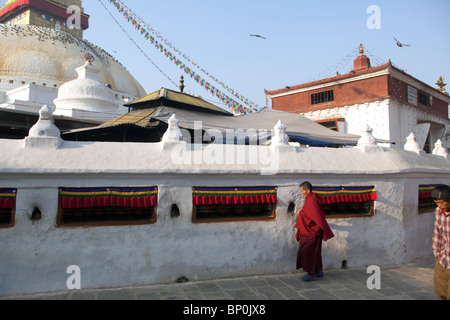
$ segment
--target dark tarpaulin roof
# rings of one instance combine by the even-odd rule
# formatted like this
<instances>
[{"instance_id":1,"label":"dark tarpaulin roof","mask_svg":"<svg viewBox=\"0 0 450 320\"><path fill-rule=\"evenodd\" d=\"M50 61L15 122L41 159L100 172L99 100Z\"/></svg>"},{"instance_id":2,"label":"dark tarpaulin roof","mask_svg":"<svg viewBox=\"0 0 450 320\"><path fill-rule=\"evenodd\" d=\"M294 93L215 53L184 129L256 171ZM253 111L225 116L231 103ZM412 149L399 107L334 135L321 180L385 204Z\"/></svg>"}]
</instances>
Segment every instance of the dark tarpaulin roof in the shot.
<instances>
[{"instance_id":1,"label":"dark tarpaulin roof","mask_svg":"<svg viewBox=\"0 0 450 320\"><path fill-rule=\"evenodd\" d=\"M235 137L243 136L249 139L255 138L259 140L264 139L269 140L273 129L279 120L287 126L287 134L291 141L298 142L303 145L318 146L331 146L356 145L360 136L337 132L329 129L303 116L292 113L269 109L245 115L234 116L230 114L219 114L184 108L162 106L135 110L96 127L76 130L63 134L66 138L70 139L77 136L81 139L88 137L90 141L97 136L104 136L107 130L119 132L130 126L147 130L151 128L159 127L158 123L163 122L165 128L172 114L176 114L179 127L190 130L219 130L225 138L227 130L231 130ZM135 135L141 136L132 138L128 135L127 141L136 141L140 139L144 141L156 141L157 136L152 139L141 137L150 131L135 131ZM109 136L116 137L117 133Z\"/></svg>"},{"instance_id":2,"label":"dark tarpaulin roof","mask_svg":"<svg viewBox=\"0 0 450 320\"><path fill-rule=\"evenodd\" d=\"M162 121L167 123L172 114L176 112L180 128L190 129L194 129L195 122L201 121L203 130L216 129L223 132L228 129L241 130L247 131L252 129L258 131L261 136L261 131L266 131L264 134L270 133L278 121L281 120L283 124L287 125L287 133L291 141L296 141L304 145L319 146L352 145L357 144L359 136L342 133L328 129L301 115L277 110L268 109L244 115L234 116L230 113L198 97L193 96L164 88L161 89L126 105L134 110L140 109L143 111L148 108L153 108L151 118ZM120 121L126 121L127 117L126 114Z\"/></svg>"},{"instance_id":3,"label":"dark tarpaulin roof","mask_svg":"<svg viewBox=\"0 0 450 320\"><path fill-rule=\"evenodd\" d=\"M261 111L239 116L217 115L213 115L202 112L165 107L160 107L153 113L152 118L168 123L167 122L174 112L178 120L179 127L187 129L197 129L201 121L201 130L215 129L224 132L228 129L236 130L240 129L249 132L249 130L270 133L279 120L288 127L286 133L289 136L291 141L296 141L304 145L319 146L356 145L360 136L342 133L331 130L301 115L292 113L269 109L264 109Z\"/></svg>"},{"instance_id":4,"label":"dark tarpaulin roof","mask_svg":"<svg viewBox=\"0 0 450 320\"><path fill-rule=\"evenodd\" d=\"M227 132L233 131L233 139L245 138L246 140L256 138L259 142L270 139L272 131L279 120L287 126L287 134L291 141L296 141L303 145L318 146L331 146L356 145L360 137L331 130L301 115L267 108L260 111L244 115L235 115L200 98L164 88L163 88L124 106L131 108L132 111L96 127L82 130L74 130L64 135L68 138L82 139L87 138L91 141L96 138L109 139L115 139L122 134L121 141L156 141L160 137L146 137L148 130L158 128L158 135L164 132L171 116L175 113L179 122L179 127L192 131L200 129L204 131L209 130L221 131L223 137ZM107 137L107 130L111 130L110 138Z\"/></svg>"}]
</instances>

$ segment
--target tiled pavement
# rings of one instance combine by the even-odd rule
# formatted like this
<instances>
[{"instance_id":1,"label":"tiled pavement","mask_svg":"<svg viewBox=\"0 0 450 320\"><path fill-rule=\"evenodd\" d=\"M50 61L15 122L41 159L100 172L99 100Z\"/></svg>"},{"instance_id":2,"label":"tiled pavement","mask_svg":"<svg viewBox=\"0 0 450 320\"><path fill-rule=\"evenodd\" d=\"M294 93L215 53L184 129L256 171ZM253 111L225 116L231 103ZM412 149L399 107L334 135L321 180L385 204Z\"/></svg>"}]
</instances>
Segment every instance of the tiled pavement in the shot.
<instances>
[{"instance_id":1,"label":"tiled pavement","mask_svg":"<svg viewBox=\"0 0 450 320\"><path fill-rule=\"evenodd\" d=\"M329 300L440 300L433 290L434 259L431 255L406 264L394 266L380 266L381 282L381 288L368 289L367 282L373 273L366 268L357 268L325 270L325 277L309 282L302 282L303 272L216 280L155 285L122 288L102 289L89 289L7 297L0 296L0 300L98 300L189 300L193 301L206 300Z\"/></svg>"}]
</instances>

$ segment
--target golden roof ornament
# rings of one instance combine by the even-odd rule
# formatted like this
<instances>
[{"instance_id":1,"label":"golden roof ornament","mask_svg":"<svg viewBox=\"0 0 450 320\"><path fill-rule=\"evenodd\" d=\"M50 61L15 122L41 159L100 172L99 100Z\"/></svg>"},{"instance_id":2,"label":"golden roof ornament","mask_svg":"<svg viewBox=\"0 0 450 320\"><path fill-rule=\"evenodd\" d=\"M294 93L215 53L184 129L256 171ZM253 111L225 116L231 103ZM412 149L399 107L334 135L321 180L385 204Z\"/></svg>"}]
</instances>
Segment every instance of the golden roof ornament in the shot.
<instances>
[{"instance_id":1,"label":"golden roof ornament","mask_svg":"<svg viewBox=\"0 0 450 320\"><path fill-rule=\"evenodd\" d=\"M180 83L179 88L181 93L183 93L185 87L184 84L184 78L182 74L180 78Z\"/></svg>"},{"instance_id":2,"label":"golden roof ornament","mask_svg":"<svg viewBox=\"0 0 450 320\"><path fill-rule=\"evenodd\" d=\"M449 95L445 90L445 86L448 84L444 83L445 78L441 75L438 79L436 83L437 87L438 85L438 90L443 93L447 95Z\"/></svg>"},{"instance_id":3,"label":"golden roof ornament","mask_svg":"<svg viewBox=\"0 0 450 320\"><path fill-rule=\"evenodd\" d=\"M359 51L359 55L364 55L364 51L363 46L364 45L360 44Z\"/></svg>"}]
</instances>

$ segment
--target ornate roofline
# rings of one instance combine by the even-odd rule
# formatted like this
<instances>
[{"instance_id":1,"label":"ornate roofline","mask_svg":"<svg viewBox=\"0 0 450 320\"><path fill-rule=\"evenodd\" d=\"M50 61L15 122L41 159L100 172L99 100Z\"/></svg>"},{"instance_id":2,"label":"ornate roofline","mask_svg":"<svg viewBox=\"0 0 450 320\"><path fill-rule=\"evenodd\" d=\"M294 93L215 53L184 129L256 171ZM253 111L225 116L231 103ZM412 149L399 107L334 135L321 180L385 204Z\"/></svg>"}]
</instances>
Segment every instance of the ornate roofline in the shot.
<instances>
[{"instance_id":1,"label":"ornate roofline","mask_svg":"<svg viewBox=\"0 0 450 320\"><path fill-rule=\"evenodd\" d=\"M1 8L0 9L0 23L4 23L15 15L20 11L29 7L44 11L63 19L67 19L73 15L72 11L67 9L70 7L51 0L15 0L15 1L8 3ZM89 26L89 18L91 17L83 12L79 12L80 16L80 20L81 26L85 31Z\"/></svg>"}]
</instances>

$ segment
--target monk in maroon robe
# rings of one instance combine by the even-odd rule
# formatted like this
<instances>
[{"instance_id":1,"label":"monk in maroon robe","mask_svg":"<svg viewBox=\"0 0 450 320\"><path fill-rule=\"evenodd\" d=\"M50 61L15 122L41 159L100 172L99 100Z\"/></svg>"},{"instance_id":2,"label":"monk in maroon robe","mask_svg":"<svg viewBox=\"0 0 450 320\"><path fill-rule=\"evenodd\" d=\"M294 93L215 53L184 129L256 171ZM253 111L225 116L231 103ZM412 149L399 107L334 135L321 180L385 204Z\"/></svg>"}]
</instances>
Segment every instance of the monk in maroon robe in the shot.
<instances>
[{"instance_id":1,"label":"monk in maroon robe","mask_svg":"<svg viewBox=\"0 0 450 320\"><path fill-rule=\"evenodd\" d=\"M303 182L300 187L302 194L305 198L305 202L302 208L298 213L297 222L295 226L297 230L296 235L296 239L299 243L299 249L297 253L297 257L296 266L297 270L301 268L308 274L302 278L305 281L310 281L316 277L323 277L323 271L321 251L322 247L322 240L326 241L334 237L334 235L325 218L325 214L323 209L321 200L318 195L312 192L312 185L308 182Z\"/></svg>"}]
</instances>

